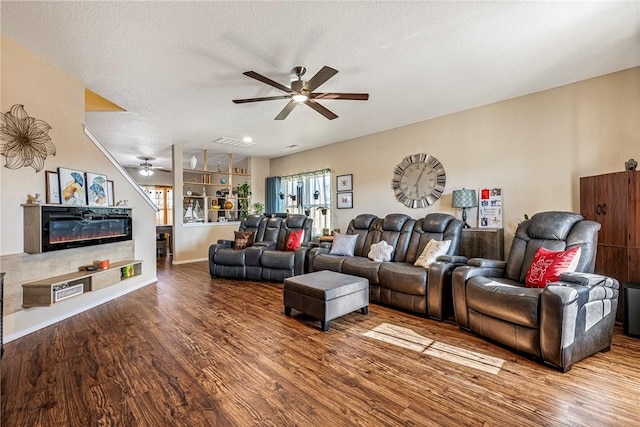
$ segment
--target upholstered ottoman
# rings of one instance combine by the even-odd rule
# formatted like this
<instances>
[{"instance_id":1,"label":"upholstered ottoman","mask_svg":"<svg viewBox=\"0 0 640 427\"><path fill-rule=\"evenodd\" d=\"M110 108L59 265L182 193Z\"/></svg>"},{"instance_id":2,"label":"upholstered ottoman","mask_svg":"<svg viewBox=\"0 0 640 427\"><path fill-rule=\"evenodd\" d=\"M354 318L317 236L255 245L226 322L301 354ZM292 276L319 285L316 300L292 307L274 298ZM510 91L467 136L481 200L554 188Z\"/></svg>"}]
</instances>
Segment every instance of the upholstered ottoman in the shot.
<instances>
[{"instance_id":1,"label":"upholstered ottoman","mask_svg":"<svg viewBox=\"0 0 640 427\"><path fill-rule=\"evenodd\" d=\"M326 332L329 328L329 321L354 311L361 309L363 315L368 313L369 297L369 284L368 279L326 270L285 278L283 296L284 300L285 314L290 316L292 308L314 317L320 320L322 330Z\"/></svg>"}]
</instances>

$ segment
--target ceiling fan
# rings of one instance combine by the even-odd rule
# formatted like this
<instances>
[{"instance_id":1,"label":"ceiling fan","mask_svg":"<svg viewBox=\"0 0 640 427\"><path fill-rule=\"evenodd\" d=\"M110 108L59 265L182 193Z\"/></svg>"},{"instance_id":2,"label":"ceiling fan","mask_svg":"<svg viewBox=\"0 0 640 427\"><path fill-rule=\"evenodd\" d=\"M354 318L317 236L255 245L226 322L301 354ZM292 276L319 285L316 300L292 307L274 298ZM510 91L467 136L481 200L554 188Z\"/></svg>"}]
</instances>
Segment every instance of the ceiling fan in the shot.
<instances>
[{"instance_id":1,"label":"ceiling fan","mask_svg":"<svg viewBox=\"0 0 640 427\"><path fill-rule=\"evenodd\" d=\"M254 71L248 71L243 74L287 93L287 95L233 100L236 104L273 100L286 99L290 100L275 118L275 120L284 120L298 104L304 104L310 107L330 120L339 117L316 101L320 99L364 100L368 100L369 94L365 93L326 93L314 92L317 88L339 72L331 67L325 66L309 80L305 82L302 78L306 71L306 67L297 66L292 69L292 73L297 76L297 80L291 82L291 87L287 87L264 76Z\"/></svg>"},{"instance_id":2,"label":"ceiling fan","mask_svg":"<svg viewBox=\"0 0 640 427\"><path fill-rule=\"evenodd\" d=\"M149 161L157 160L155 157L145 156L137 156L137 159L144 161L140 165L140 174L148 177L154 174L154 168L163 172L169 172L169 171L161 169L161 167L154 167Z\"/></svg>"}]
</instances>

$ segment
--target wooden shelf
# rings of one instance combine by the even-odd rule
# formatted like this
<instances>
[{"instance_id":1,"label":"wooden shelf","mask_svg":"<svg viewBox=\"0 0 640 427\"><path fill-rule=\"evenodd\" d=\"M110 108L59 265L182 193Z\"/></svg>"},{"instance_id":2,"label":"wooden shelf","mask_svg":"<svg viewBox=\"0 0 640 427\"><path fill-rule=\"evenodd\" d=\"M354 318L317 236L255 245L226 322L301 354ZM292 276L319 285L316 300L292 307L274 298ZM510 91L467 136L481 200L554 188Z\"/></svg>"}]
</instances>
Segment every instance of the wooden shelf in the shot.
<instances>
[{"instance_id":1,"label":"wooden shelf","mask_svg":"<svg viewBox=\"0 0 640 427\"><path fill-rule=\"evenodd\" d=\"M48 306L65 299L79 295L86 292L98 290L113 285L129 278L141 274L141 267L142 261L138 260L122 260L110 264L110 268L91 271L79 271L53 277L47 278L32 282L23 284L23 302L22 307L26 308L40 306ZM131 266L131 275L124 277L123 272L123 267ZM56 291L61 291L65 289L69 290L68 295ZM82 288L80 292L80 285Z\"/></svg>"}]
</instances>

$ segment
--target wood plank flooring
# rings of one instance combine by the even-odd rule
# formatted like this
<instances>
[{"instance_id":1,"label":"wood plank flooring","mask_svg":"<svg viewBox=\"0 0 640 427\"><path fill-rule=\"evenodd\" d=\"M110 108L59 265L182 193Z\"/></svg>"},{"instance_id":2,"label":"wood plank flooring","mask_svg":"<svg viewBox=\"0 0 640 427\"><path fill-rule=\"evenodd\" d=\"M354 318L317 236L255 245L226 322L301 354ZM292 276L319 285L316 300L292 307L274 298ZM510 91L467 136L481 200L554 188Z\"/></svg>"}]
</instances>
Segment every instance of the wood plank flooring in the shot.
<instances>
[{"instance_id":1,"label":"wood plank flooring","mask_svg":"<svg viewBox=\"0 0 640 427\"><path fill-rule=\"evenodd\" d=\"M640 340L624 336L618 326L611 351L586 358L564 374L458 329L452 321L441 323L378 305L371 305L367 316L357 312L332 321L328 333L321 332L317 321L294 311L291 318L283 314L281 284L210 279L206 263L173 266L161 259L158 266L159 282L7 344L1 366L1 426L13 426L455 426L640 426ZM364 334L381 325L382 330L407 329L444 349L455 348L503 361L497 373L487 372L377 339Z\"/></svg>"}]
</instances>

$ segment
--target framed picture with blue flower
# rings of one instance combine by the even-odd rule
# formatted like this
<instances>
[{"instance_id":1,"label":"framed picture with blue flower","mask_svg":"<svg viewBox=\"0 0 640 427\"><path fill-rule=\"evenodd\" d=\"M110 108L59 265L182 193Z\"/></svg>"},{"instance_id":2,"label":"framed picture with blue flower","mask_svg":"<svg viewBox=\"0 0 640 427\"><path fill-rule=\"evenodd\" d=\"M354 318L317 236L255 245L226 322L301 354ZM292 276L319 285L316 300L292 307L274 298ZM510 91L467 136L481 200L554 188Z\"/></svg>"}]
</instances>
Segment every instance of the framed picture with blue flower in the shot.
<instances>
[{"instance_id":1,"label":"framed picture with blue flower","mask_svg":"<svg viewBox=\"0 0 640 427\"><path fill-rule=\"evenodd\" d=\"M106 175L88 172L86 174L87 196L87 201L89 206L108 206L107 179Z\"/></svg>"},{"instance_id":2,"label":"framed picture with blue flower","mask_svg":"<svg viewBox=\"0 0 640 427\"><path fill-rule=\"evenodd\" d=\"M61 205L86 205L86 189L85 172L79 170L67 168L59 167L58 172L60 199Z\"/></svg>"}]
</instances>

